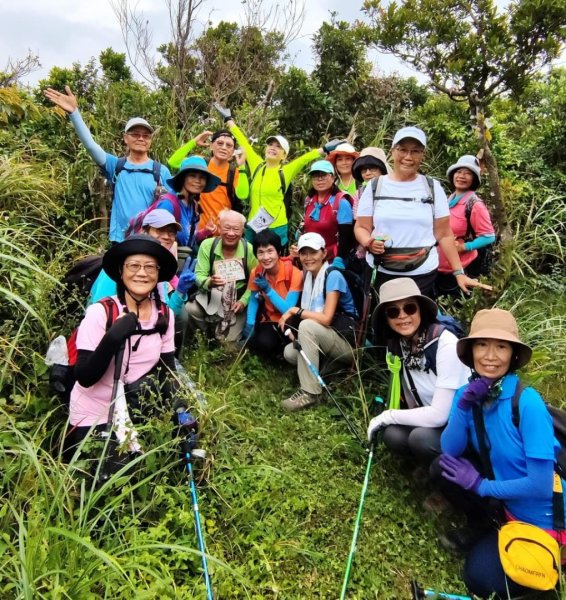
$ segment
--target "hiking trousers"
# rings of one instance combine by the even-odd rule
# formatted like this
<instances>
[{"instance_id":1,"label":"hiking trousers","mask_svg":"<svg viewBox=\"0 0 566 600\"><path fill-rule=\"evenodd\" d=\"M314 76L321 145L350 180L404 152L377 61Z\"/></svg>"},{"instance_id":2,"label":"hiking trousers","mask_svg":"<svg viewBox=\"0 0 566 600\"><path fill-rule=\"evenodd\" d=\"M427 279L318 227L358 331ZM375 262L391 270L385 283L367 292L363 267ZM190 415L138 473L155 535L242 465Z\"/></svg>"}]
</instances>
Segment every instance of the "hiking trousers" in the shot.
<instances>
[{"instance_id":1,"label":"hiking trousers","mask_svg":"<svg viewBox=\"0 0 566 600\"><path fill-rule=\"evenodd\" d=\"M208 335L215 330L216 326L220 320L220 317L216 315L209 316L196 300L185 304L185 309L188 316L188 331L198 329ZM240 337L244 327L246 319L246 309L236 315L235 323L231 325L224 341L232 342L237 341Z\"/></svg>"},{"instance_id":2,"label":"hiking trousers","mask_svg":"<svg viewBox=\"0 0 566 600\"><path fill-rule=\"evenodd\" d=\"M310 319L301 320L298 329L298 340L303 350L314 366L319 372L320 358L321 352L328 358L350 365L354 359L353 349L347 341L333 329ZM301 389L311 394L320 394L323 390L298 350L290 343L284 348L284 357L290 364L296 364Z\"/></svg>"}]
</instances>

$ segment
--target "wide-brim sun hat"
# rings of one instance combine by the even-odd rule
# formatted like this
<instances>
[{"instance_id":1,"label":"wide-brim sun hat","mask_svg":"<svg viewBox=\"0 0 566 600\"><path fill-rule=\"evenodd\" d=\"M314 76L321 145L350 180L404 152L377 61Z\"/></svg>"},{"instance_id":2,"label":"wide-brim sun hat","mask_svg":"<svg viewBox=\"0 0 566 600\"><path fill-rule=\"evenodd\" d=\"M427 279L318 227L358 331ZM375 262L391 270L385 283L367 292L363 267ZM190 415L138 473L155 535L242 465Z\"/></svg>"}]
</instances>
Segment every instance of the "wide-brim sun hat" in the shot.
<instances>
[{"instance_id":1,"label":"wide-brim sun hat","mask_svg":"<svg viewBox=\"0 0 566 600\"><path fill-rule=\"evenodd\" d=\"M476 177L471 187L469 188L475 191L481 183L481 173L480 164L478 158L472 155L463 155L457 160L458 161L447 168L446 175L450 183L452 188L454 188L453 179L454 173L458 170L464 168L469 170Z\"/></svg>"},{"instance_id":2,"label":"wide-brim sun hat","mask_svg":"<svg viewBox=\"0 0 566 600\"><path fill-rule=\"evenodd\" d=\"M415 298L419 306L421 314L430 322L434 322L438 313L438 306L433 300L422 294L419 288L412 278L405 277L402 277L393 279L382 284L379 289L379 303L372 319L372 324L380 330L387 324L387 318L385 314L385 308L392 302L403 300L410 298Z\"/></svg>"},{"instance_id":3,"label":"wide-brim sun hat","mask_svg":"<svg viewBox=\"0 0 566 600\"><path fill-rule=\"evenodd\" d=\"M328 154L327 159L335 168L336 165L336 161L339 156L349 156L355 160L359 157L359 153L354 146L348 143L341 143L332 151Z\"/></svg>"},{"instance_id":4,"label":"wide-brim sun hat","mask_svg":"<svg viewBox=\"0 0 566 600\"><path fill-rule=\"evenodd\" d=\"M319 234L315 232L309 232L301 235L297 243L298 249L299 251L304 248L310 248L317 251L325 248L325 241L323 237Z\"/></svg>"},{"instance_id":5,"label":"wide-brim sun hat","mask_svg":"<svg viewBox=\"0 0 566 600\"><path fill-rule=\"evenodd\" d=\"M335 173L334 167L330 161L326 160L319 160L314 162L311 166L309 170L309 176L316 172L320 172L334 175Z\"/></svg>"},{"instance_id":6,"label":"wide-brim sun hat","mask_svg":"<svg viewBox=\"0 0 566 600\"><path fill-rule=\"evenodd\" d=\"M289 153L290 147L289 143L287 139L281 135L271 135L273 136L269 136L266 140L266 144L268 144L272 141L276 141L284 151L286 155Z\"/></svg>"},{"instance_id":7,"label":"wide-brim sun hat","mask_svg":"<svg viewBox=\"0 0 566 600\"><path fill-rule=\"evenodd\" d=\"M518 369L524 366L530 361L532 354L532 349L520 339L517 323L511 312L502 309L495 308L491 309L484 309L477 312L472 321L469 335L457 341L457 353L460 361L474 370L473 351L474 341L478 339L494 339L508 342L513 345L514 353L513 369Z\"/></svg>"},{"instance_id":8,"label":"wide-brim sun hat","mask_svg":"<svg viewBox=\"0 0 566 600\"><path fill-rule=\"evenodd\" d=\"M422 146L426 148L427 139L424 131L417 127L413 126L408 126L400 129L395 133L392 143L392 147L396 146L397 144L406 139L413 139L419 142Z\"/></svg>"},{"instance_id":9,"label":"wide-brim sun hat","mask_svg":"<svg viewBox=\"0 0 566 600\"><path fill-rule=\"evenodd\" d=\"M143 227L149 226L158 229L168 226L174 226L178 232L182 229L181 225L175 220L175 215L164 209L154 209L145 215L142 222Z\"/></svg>"},{"instance_id":10,"label":"wide-brim sun hat","mask_svg":"<svg viewBox=\"0 0 566 600\"><path fill-rule=\"evenodd\" d=\"M366 147L360 152L359 156L352 165L352 172L355 178L358 182L362 182L363 180L361 173L362 167L378 167L383 174L387 174L391 172L391 169L387 161L386 155L383 149L376 147Z\"/></svg>"},{"instance_id":11,"label":"wide-brim sun hat","mask_svg":"<svg viewBox=\"0 0 566 600\"><path fill-rule=\"evenodd\" d=\"M207 193L212 191L221 184L221 179L209 171L206 161L202 156L191 156L182 161L179 172L173 177L167 180L167 184L176 192L178 193L182 191L186 175L190 172L200 172L206 175L207 181L202 193Z\"/></svg>"},{"instance_id":12,"label":"wide-brim sun hat","mask_svg":"<svg viewBox=\"0 0 566 600\"><path fill-rule=\"evenodd\" d=\"M125 127L124 132L126 133L130 131L133 127L139 126L143 127L149 131L150 133L154 133L154 128L150 125L148 121L140 117L135 117L128 120Z\"/></svg>"},{"instance_id":13,"label":"wide-brim sun hat","mask_svg":"<svg viewBox=\"0 0 566 600\"><path fill-rule=\"evenodd\" d=\"M177 261L171 252L163 246L154 238L146 234L136 234L131 236L127 239L113 246L104 254L102 264L103 269L112 280L120 283L124 261L130 256L140 254L151 256L156 260L159 266L158 275L158 282L169 281L173 278L177 270Z\"/></svg>"}]
</instances>

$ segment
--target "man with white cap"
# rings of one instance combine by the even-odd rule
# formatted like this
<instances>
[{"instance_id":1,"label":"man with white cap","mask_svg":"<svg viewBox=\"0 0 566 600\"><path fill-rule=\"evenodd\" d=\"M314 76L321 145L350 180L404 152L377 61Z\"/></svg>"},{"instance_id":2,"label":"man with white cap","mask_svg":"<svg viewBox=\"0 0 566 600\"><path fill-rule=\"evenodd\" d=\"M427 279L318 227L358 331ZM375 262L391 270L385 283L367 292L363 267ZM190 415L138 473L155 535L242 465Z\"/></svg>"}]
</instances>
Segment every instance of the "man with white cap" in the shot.
<instances>
[{"instance_id":1,"label":"man with white cap","mask_svg":"<svg viewBox=\"0 0 566 600\"><path fill-rule=\"evenodd\" d=\"M393 171L373 180L365 189L360 199L355 228L356 239L367 251L367 263L377 267L375 285L377 289L385 282L401 276L412 278L425 296L434 297L439 260L436 245L441 247L459 287L466 293L469 287L488 287L465 275L454 241L449 219L449 208L446 195L438 181L423 175L419 171L426 147L426 135L419 127L409 126L397 131L392 142Z\"/></svg>"},{"instance_id":2,"label":"man with white cap","mask_svg":"<svg viewBox=\"0 0 566 600\"><path fill-rule=\"evenodd\" d=\"M280 134L269 136L266 140L265 154L263 158L254 150L246 136L233 120L230 110L216 104L216 108L224 119L227 126L246 155L246 160L250 173L250 189L248 221L245 232L245 238L252 243L257 232L270 227L280 236L284 250L288 245L288 221L290 214L290 205L285 200L285 194L293 180L306 165L336 148L343 140L332 140L322 148L314 149L296 158L287 164L282 164L289 154L290 146L288 140Z\"/></svg>"},{"instance_id":3,"label":"man with white cap","mask_svg":"<svg viewBox=\"0 0 566 600\"><path fill-rule=\"evenodd\" d=\"M125 126L123 140L127 148L127 157L121 158L104 150L95 142L90 131L81 116L76 98L69 87L65 85L65 94L50 88L44 91L44 95L55 104L67 112L79 138L93 159L102 169L106 178L111 184L113 192L109 236L111 242L122 242L131 218L147 208L157 196L163 187L167 187L166 180L172 176L166 167L149 158L148 153L151 145L154 129L146 120L140 117L131 118Z\"/></svg>"}]
</instances>

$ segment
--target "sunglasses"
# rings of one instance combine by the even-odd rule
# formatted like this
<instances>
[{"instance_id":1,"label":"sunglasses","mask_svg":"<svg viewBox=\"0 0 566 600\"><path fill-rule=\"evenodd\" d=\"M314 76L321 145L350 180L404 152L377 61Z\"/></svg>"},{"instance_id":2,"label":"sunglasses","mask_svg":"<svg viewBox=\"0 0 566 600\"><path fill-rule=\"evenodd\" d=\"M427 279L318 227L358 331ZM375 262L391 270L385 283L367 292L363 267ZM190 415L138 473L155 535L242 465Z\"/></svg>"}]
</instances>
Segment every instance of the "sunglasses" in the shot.
<instances>
[{"instance_id":1,"label":"sunglasses","mask_svg":"<svg viewBox=\"0 0 566 600\"><path fill-rule=\"evenodd\" d=\"M387 318L391 319L395 319L399 317L402 311L409 316L413 315L417 312L419 308L418 304L414 302L410 302L401 307L396 306L392 306L385 308L385 313Z\"/></svg>"}]
</instances>

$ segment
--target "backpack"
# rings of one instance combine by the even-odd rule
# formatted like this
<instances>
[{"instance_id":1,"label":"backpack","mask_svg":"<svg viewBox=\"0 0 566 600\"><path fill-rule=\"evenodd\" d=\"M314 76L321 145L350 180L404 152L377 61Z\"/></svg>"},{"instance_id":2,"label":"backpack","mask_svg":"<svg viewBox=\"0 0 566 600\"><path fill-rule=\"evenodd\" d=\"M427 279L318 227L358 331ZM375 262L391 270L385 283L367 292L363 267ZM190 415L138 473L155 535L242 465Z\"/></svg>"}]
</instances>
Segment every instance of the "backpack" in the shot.
<instances>
[{"instance_id":1,"label":"backpack","mask_svg":"<svg viewBox=\"0 0 566 600\"><path fill-rule=\"evenodd\" d=\"M425 361L424 370L427 374L430 371L437 375L436 357L438 349L438 342L441 334L446 330L450 331L459 339L465 336L465 331L461 323L456 319L449 315L438 314L435 322L428 327L425 337L424 348L424 357ZM395 355L401 357L405 379L418 406L423 406L423 405L409 370L404 369L403 356L400 339L396 338L387 341L387 348Z\"/></svg>"},{"instance_id":2,"label":"backpack","mask_svg":"<svg viewBox=\"0 0 566 600\"><path fill-rule=\"evenodd\" d=\"M494 253L493 244L490 244L477 249L478 255L466 269L474 276L484 275L488 275L491 271L494 259ZM476 234L471 223L471 217L474 205L481 200L474 194L466 201L465 214L467 225L466 231L464 237L464 241L470 241L476 238Z\"/></svg>"},{"instance_id":3,"label":"backpack","mask_svg":"<svg viewBox=\"0 0 566 600\"><path fill-rule=\"evenodd\" d=\"M364 311L365 295L364 286L362 278L357 273L334 266L330 266L326 269L324 282L323 295L324 301L326 301L326 286L328 275L333 271L339 271L345 279L352 296L357 315L356 319L360 319Z\"/></svg>"},{"instance_id":4,"label":"backpack","mask_svg":"<svg viewBox=\"0 0 566 600\"><path fill-rule=\"evenodd\" d=\"M554 434L560 445L560 450L557 457L557 461L555 466L555 470L562 479L566 479L566 411L546 403L545 403L548 411L552 418ZM520 410L519 412L520 397L525 388L518 381L512 401L512 420L514 425L519 429L520 421Z\"/></svg>"},{"instance_id":5,"label":"backpack","mask_svg":"<svg viewBox=\"0 0 566 600\"><path fill-rule=\"evenodd\" d=\"M293 186L290 181L287 186L282 166L278 171L280 182L280 190L283 195L283 201L287 220L290 220L292 214ZM249 182L250 191L253 181L261 168L265 172L266 165L264 161L258 165L254 171Z\"/></svg>"},{"instance_id":6,"label":"backpack","mask_svg":"<svg viewBox=\"0 0 566 600\"><path fill-rule=\"evenodd\" d=\"M115 190L117 178L123 170L127 173L143 173L152 174L156 185L153 196L153 202L157 200L164 191L164 189L161 184L161 164L154 159L152 168L133 169L125 166L127 161L127 156L123 156L118 159L113 175L111 179L106 179L107 184L111 191L112 199L113 201L114 199ZM102 165L100 169L103 176L106 177L106 174Z\"/></svg>"},{"instance_id":7,"label":"backpack","mask_svg":"<svg viewBox=\"0 0 566 600\"><path fill-rule=\"evenodd\" d=\"M127 228L125 232L125 239L132 235L142 232L143 221L146 215L158 207L161 202L168 199L173 205L173 212L176 222L181 224L181 207L179 197L175 194L168 192L155 199L149 207L139 212L133 217L130 220ZM193 229L189 237L191 239L195 230Z\"/></svg>"},{"instance_id":8,"label":"backpack","mask_svg":"<svg viewBox=\"0 0 566 600\"><path fill-rule=\"evenodd\" d=\"M102 270L102 263L103 255L89 255L75 263L64 275L62 282L68 292L68 296L72 296L75 291L79 293L81 297L87 298L95 281Z\"/></svg>"},{"instance_id":9,"label":"backpack","mask_svg":"<svg viewBox=\"0 0 566 600\"><path fill-rule=\"evenodd\" d=\"M68 403L71 391L75 383L74 370L78 357L78 350L76 344L78 329L78 325L72 332L67 342L68 365L53 365L50 375L50 382L52 386L65 402ZM104 308L106 315L105 333L107 332L113 324L119 314L119 308L111 297L107 297L98 301ZM170 308L162 301L159 314L163 314L168 327L170 317ZM155 328L135 332L134 335L147 335L155 333Z\"/></svg>"}]
</instances>

